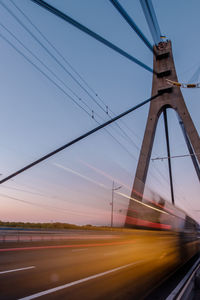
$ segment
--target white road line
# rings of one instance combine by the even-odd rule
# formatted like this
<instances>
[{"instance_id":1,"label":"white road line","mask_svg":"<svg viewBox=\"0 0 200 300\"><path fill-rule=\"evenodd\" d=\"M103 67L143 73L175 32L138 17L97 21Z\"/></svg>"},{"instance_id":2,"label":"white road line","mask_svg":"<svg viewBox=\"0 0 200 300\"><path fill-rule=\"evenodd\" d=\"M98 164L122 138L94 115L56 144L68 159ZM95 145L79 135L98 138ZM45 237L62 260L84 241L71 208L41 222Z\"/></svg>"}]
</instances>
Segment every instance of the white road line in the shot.
<instances>
[{"instance_id":1,"label":"white road line","mask_svg":"<svg viewBox=\"0 0 200 300\"><path fill-rule=\"evenodd\" d=\"M0 271L0 274L3 274L13 272L21 271L35 268L35 266L32 266L28 267L21 268L10 270L4 271Z\"/></svg>"},{"instance_id":2,"label":"white road line","mask_svg":"<svg viewBox=\"0 0 200 300\"><path fill-rule=\"evenodd\" d=\"M83 248L79 249L75 249L71 251L74 252L85 251L89 249L87 248Z\"/></svg>"},{"instance_id":3,"label":"white road line","mask_svg":"<svg viewBox=\"0 0 200 300\"><path fill-rule=\"evenodd\" d=\"M141 261L137 261L137 262L132 263L119 267L113 269L97 274L84 278L79 280L62 285L54 288L31 295L23 298L18 299L21 300L29 300L37 298L54 292L70 287L74 285L76 285L84 282L93 279L106 275L110 273L118 271L122 269L127 268L134 265L141 263Z\"/></svg>"}]
</instances>

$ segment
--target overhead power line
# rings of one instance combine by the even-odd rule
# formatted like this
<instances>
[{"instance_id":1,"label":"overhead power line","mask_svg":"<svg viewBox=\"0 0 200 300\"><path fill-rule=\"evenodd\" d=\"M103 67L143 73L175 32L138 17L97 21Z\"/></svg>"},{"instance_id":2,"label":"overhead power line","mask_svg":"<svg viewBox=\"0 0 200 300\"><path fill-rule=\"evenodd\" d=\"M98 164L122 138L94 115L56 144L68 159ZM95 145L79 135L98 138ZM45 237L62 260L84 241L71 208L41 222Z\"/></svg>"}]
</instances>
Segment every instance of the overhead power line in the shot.
<instances>
[{"instance_id":1,"label":"overhead power line","mask_svg":"<svg viewBox=\"0 0 200 300\"><path fill-rule=\"evenodd\" d=\"M64 61L75 73L83 82L105 106L107 110L107 115L111 118L112 118L110 114L109 115L109 110L115 117L116 115L108 106L99 96L96 91L93 90L89 85L83 78L73 67L57 49L34 24L17 5L11 0L12 3L15 7L25 18L34 28L42 37L53 49ZM66 88L70 90L77 99L84 103L91 112L93 114L87 114L91 117L92 116L94 121L99 124L101 124L96 120L95 116L99 117L102 121L104 119L98 115L98 113L92 110L83 99L82 99L67 86L54 72L50 70L48 66L43 63L39 58L20 41L2 24L0 25L6 30L30 53L44 66L46 67L48 71L58 79ZM119 129L125 138L132 143L137 150L139 150L139 148L129 135L121 128L119 124L115 123L115 124ZM134 155L116 138L107 130L105 129L110 136L129 154L132 158L136 159ZM132 131L124 122L122 119L121 121L128 130ZM8 13L11 13L10 9ZM20 20L20 24L22 25L22 23ZM28 29L26 28L23 26L24 29ZM18 51L21 55L23 54ZM134 135L136 134L133 131ZM37 42L39 41L35 39ZM47 75L46 77L49 79ZM12 15L13 17L13 12ZM17 21L19 20L18 18Z\"/></svg>"},{"instance_id":2,"label":"overhead power line","mask_svg":"<svg viewBox=\"0 0 200 300\"><path fill-rule=\"evenodd\" d=\"M109 0L114 6L122 16L127 22L140 38L151 51L154 52L153 47L146 37L143 33L130 16L117 0Z\"/></svg>"},{"instance_id":3,"label":"overhead power line","mask_svg":"<svg viewBox=\"0 0 200 300\"><path fill-rule=\"evenodd\" d=\"M6 31L10 33L12 37L16 40L30 53L44 66L58 79L61 83L63 83L66 88L67 88L82 102L92 111L93 115L90 115L82 106L78 106L83 110L91 117L92 117L97 124L101 124L96 120L95 116L99 117L100 119L104 121L102 117L96 112L95 112L92 110L91 109L84 100L83 100L70 89L56 74L50 69L31 51L7 29L4 25L0 23L0 27L1 25ZM108 134L128 153L132 158L136 159L131 152L129 152L127 148L112 134L107 130L105 129ZM45 73L30 60L20 51L15 47L14 49L26 59L34 66L44 75L51 81L49 82L54 82L54 81L49 79L51 78ZM129 137L123 129L117 124L116 125L118 126L125 138ZM13 46L5 37L0 34L0 36L1 37L12 46ZM72 98L71 98L76 105L78 103ZM135 145L133 141L130 139L131 142ZM56 83L56 87L60 88ZM64 90L62 89L60 90L64 92Z\"/></svg>"},{"instance_id":4,"label":"overhead power line","mask_svg":"<svg viewBox=\"0 0 200 300\"><path fill-rule=\"evenodd\" d=\"M106 111L96 100L83 86L65 67L52 53L37 37L33 32L29 30L27 26L13 13L13 11L8 8L4 3L0 2L0 3L10 14L30 35L48 54L68 75L81 87L84 91L99 107L102 111L106 112Z\"/></svg>"},{"instance_id":5,"label":"overhead power line","mask_svg":"<svg viewBox=\"0 0 200 300\"><path fill-rule=\"evenodd\" d=\"M29 0L31 1L46 9L55 15L61 18L67 22L74 26L85 33L91 36L95 39L117 52L148 71L152 73L155 73L152 68L149 67L145 64L131 55L126 52L117 46L112 43L93 31L88 28L75 20L67 15L44 1L40 0Z\"/></svg>"},{"instance_id":6,"label":"overhead power line","mask_svg":"<svg viewBox=\"0 0 200 300\"><path fill-rule=\"evenodd\" d=\"M30 50L11 32L2 24L0 22L0 26L1 26L24 48L39 61L42 65L46 67L49 72L56 77L57 81L58 80L78 98L83 104L87 106L87 108L91 111L91 115L81 106L79 104L79 106L83 111L87 112L88 115L93 118L93 119L97 124L101 124L96 120L96 116L100 118L100 119L104 121L102 117L96 112L93 111L86 102L70 89L50 68L45 64ZM54 81L45 73L37 66L24 54L11 43L0 33L0 37L1 37L13 47L20 54L34 66L38 70L50 80L50 82L55 84L57 88L61 89L62 93L63 92L65 91ZM133 158L136 159L132 153L112 134L106 129L105 129L108 134ZM123 135L127 138L126 132L117 124L116 125L121 131ZM78 103L72 98L69 98L74 102L78 105ZM133 144L135 143L130 139Z\"/></svg>"},{"instance_id":7,"label":"overhead power line","mask_svg":"<svg viewBox=\"0 0 200 300\"><path fill-rule=\"evenodd\" d=\"M42 42L38 40L38 39L25 25L9 8L4 5L3 6L15 19L34 39L39 45L43 47L43 48L67 73L67 74L71 76L74 81L86 92L90 97L103 111L105 113L111 118L111 117L108 111L108 106L98 97L99 100L101 100L107 109L107 111L95 100L93 96L88 93L85 89L68 70L57 59L50 51L50 50L46 48ZM99 124L99 122L95 119L95 115L96 116L102 119L100 115L96 112L88 105L86 101L85 101L74 92L71 88L67 86L65 82L58 77L49 67L30 50L11 32L2 24L0 22L0 24L12 37L30 53L36 59L58 80L80 101L88 108L94 121ZM56 52L56 49L41 32L32 22L15 3L11 0L12 3L15 7L26 19L34 28ZM116 123L115 125L119 128L121 134L127 139L136 147L136 145L134 142L128 135L120 126L120 125ZM120 143L108 130L106 130L111 137L125 150L129 155L135 159L135 157L127 150L125 146ZM57 51L60 57L64 59L64 57ZM69 64L66 60L65 62L69 65ZM75 100L74 102L77 104ZM117 115L113 113L115 116ZM97 95L96 92L95 95Z\"/></svg>"},{"instance_id":8,"label":"overhead power line","mask_svg":"<svg viewBox=\"0 0 200 300\"><path fill-rule=\"evenodd\" d=\"M94 103L98 104L97 99L104 105L105 105L105 109L100 105L98 105L102 110L105 114L106 113L111 119L112 117L109 112L110 111L115 117L116 115L108 106L89 85L83 78L73 67L58 50L46 37L22 10L15 4L13 0L10 0L15 8L20 12L23 16L47 43L57 54L73 71L79 78L96 97L96 101L93 96L87 92L87 93L90 97ZM89 105L70 88L62 81L64 80L59 79L58 76L45 65L46 68L63 84L69 90L70 90L73 95L79 100L90 110L92 117L96 122L95 117L96 116L100 118L101 118L97 112L92 109ZM119 124L115 123L115 124L119 129L122 136L134 145L134 147L138 149L138 148L136 144L130 136L123 130ZM26 26L24 25L20 19L20 25L22 25L23 24L23 28L30 34L30 32ZM31 35L38 43L41 47L41 43L44 46L41 41L39 42L35 35ZM13 12L12 11L12 15L19 23L19 20ZM125 148L113 135L112 137L124 148ZM70 72L70 74L73 80L77 83L77 82ZM83 86L79 84L80 87L85 91L86 91ZM132 156L130 152L126 149L127 152ZM31 50L32 56L33 54L35 58L36 57L33 53ZM39 58L40 63L44 64ZM30 51L26 46L26 50ZM10 9L8 13L11 13ZM47 52L49 55L49 50ZM9 33L13 35L11 32ZM46 46L45 49L46 51ZM109 132L108 133L111 135Z\"/></svg>"},{"instance_id":9,"label":"overhead power line","mask_svg":"<svg viewBox=\"0 0 200 300\"><path fill-rule=\"evenodd\" d=\"M76 74L87 86L95 95L107 108L107 114L111 119L111 114L110 116L109 111L113 113L114 117L115 116L117 115L110 109L109 109L107 104L98 96L97 92L92 89L71 65L62 55L51 43L33 23L16 4L11 0L12 3L26 19L42 37L65 62ZM92 110L83 99L82 99L67 86L54 72L50 70L48 66L44 64L41 60L18 39L2 24L0 25L6 30L30 53L44 66L46 67L48 71L58 79L64 86L70 90L77 99L83 102L92 113L93 118L96 123L101 124L96 120L95 116L99 117L102 121L103 120L98 113ZM119 129L125 138L133 144L135 148L139 149L137 145L135 143L126 132L121 128L119 124L115 123L115 124ZM110 136L133 158L136 159L134 155L116 138L107 130L105 129ZM120 121L130 130L130 128L124 124L123 120ZM20 21L21 26L22 25L22 21ZM18 51L21 55L23 54ZM27 29L27 26L26 28L23 29ZM13 12L12 15L13 17Z\"/></svg>"},{"instance_id":10,"label":"overhead power line","mask_svg":"<svg viewBox=\"0 0 200 300\"><path fill-rule=\"evenodd\" d=\"M93 129L78 137L64 145L49 153L45 155L39 159L33 162L19 170L13 173L0 181L0 185L1 184L5 182L14 177L38 164L61 151L84 139L89 136L103 128L116 121L130 113L137 109L141 107L158 97L161 94L157 94L133 107L128 110L109 120Z\"/></svg>"},{"instance_id":11,"label":"overhead power line","mask_svg":"<svg viewBox=\"0 0 200 300\"><path fill-rule=\"evenodd\" d=\"M113 139L113 141L114 139L116 143L117 142L121 147L122 148L127 152L129 156L135 160L137 160L135 156L130 152L124 144L125 143L121 143L108 129L104 128L104 129ZM120 129L119 133L121 133L121 136L125 139L127 138L128 142L132 142L134 145L134 143L131 138L128 139L125 134L123 133L125 133L120 126L118 127L117 125L119 124L115 123L116 126ZM96 123L100 125L100 121L99 123L95 118ZM101 118L102 120L104 119L102 118ZM115 129L116 131L116 128Z\"/></svg>"},{"instance_id":12,"label":"overhead power line","mask_svg":"<svg viewBox=\"0 0 200 300\"><path fill-rule=\"evenodd\" d=\"M74 68L69 62L60 52L46 37L30 19L14 2L13 0L10 0L15 7L24 17L33 27L47 43L58 55L58 56L62 58L62 59L73 71L79 78L87 87L101 102L105 107L107 111L103 111L110 117L109 113L108 111L110 110L116 117L116 113L115 115L108 106L98 95L96 91L94 91L93 87L92 89L89 85L79 73ZM82 99L67 86L66 86L64 82L57 77L54 72L50 71L48 67L45 65L46 68L61 82L81 101L91 110L92 110ZM38 59L33 53L31 50L31 53L34 57ZM121 130L124 133L124 132L118 124L116 124ZM18 42L22 44L16 37L14 37ZM23 48L24 46L30 53L30 50L26 48L23 43ZM44 65L44 64L40 59L39 61ZM8 30L4 25L5 30L7 30L8 32ZM13 35L9 30L9 32L13 37ZM127 134L124 134L125 135L127 136Z\"/></svg>"},{"instance_id":13,"label":"overhead power line","mask_svg":"<svg viewBox=\"0 0 200 300\"><path fill-rule=\"evenodd\" d=\"M42 36L46 41L55 51L69 66L76 74L87 86L104 105L108 108L108 107L98 95L96 91L94 91L82 77L72 66L65 58L48 40L41 32L30 20L16 5L14 2L14 1L11 0L12 3L23 15L32 25ZM124 136L126 135L128 141L128 137L126 133L125 135L125 130L124 132L123 130ZM59 80L64 84L64 82L60 80L57 76L56 78ZM108 109L108 111L112 112L111 109ZM116 142L120 142L116 139L115 137ZM130 130L130 129L127 125L126 127ZM131 155L131 153L127 151L130 155ZM95 113L97 116L99 115ZM110 116L108 112L107 114ZM77 94L76 97L78 98ZM116 125L118 126L117 122ZM27 47L26 50L28 50ZM55 73L54 76L56 76ZM121 122L123 122L122 119ZM133 144L135 144L134 141ZM5 29L7 30L6 27ZM46 67L48 68L47 65ZM66 85L65 86L68 88ZM113 135L112 137L114 138ZM130 136L129 138L131 139ZM125 147L124 149L126 150ZM99 123L98 121L97 123ZM10 33L11 35L11 32ZM19 43L19 40L18 41ZM33 53L32 54L33 56ZM35 57L36 59L36 56ZM113 113L114 115L114 112Z\"/></svg>"},{"instance_id":14,"label":"overhead power line","mask_svg":"<svg viewBox=\"0 0 200 300\"><path fill-rule=\"evenodd\" d=\"M3 35L0 32L0 37L5 41L22 56L33 66L42 74L61 91L70 99L80 108L87 114L91 117L91 114L84 108L72 97L60 86L50 77L42 70L21 51L12 43Z\"/></svg>"},{"instance_id":15,"label":"overhead power line","mask_svg":"<svg viewBox=\"0 0 200 300\"><path fill-rule=\"evenodd\" d=\"M13 33L0 22L0 26L14 38L24 49L28 52L40 63L51 73L54 77L68 89L73 95L89 109L91 115L92 117L92 108L80 97L68 86L67 85L64 81L57 76L55 72L50 69L44 62L33 53L33 51L32 51L21 42ZM18 53L22 55L22 54L23 53L18 51ZM77 105L77 102L74 101L73 102ZM85 109L83 108L79 106L81 109ZM26 58L24 54L23 56L25 58Z\"/></svg>"},{"instance_id":16,"label":"overhead power line","mask_svg":"<svg viewBox=\"0 0 200 300\"><path fill-rule=\"evenodd\" d=\"M107 104L102 100L94 90L86 81L80 74L72 65L52 43L42 32L31 20L16 4L13 0L10 0L15 7L24 17L33 27L47 43L56 53L70 68L78 77L87 87L90 91L94 93L95 95L102 103L107 109Z\"/></svg>"},{"instance_id":17,"label":"overhead power line","mask_svg":"<svg viewBox=\"0 0 200 300\"><path fill-rule=\"evenodd\" d=\"M0 197L7 198L21 203L26 204L37 207L40 207L44 209L50 210L51 212L54 211L54 212L56 211L62 213L66 215L66 212L70 213L71 216L71 214L85 216L91 215L83 212L82 214L80 211L65 208L61 207L56 207L51 205L47 205L30 201L28 200L24 200L20 198L13 197L3 193L0 193Z\"/></svg>"},{"instance_id":18,"label":"overhead power line","mask_svg":"<svg viewBox=\"0 0 200 300\"><path fill-rule=\"evenodd\" d=\"M151 160L153 161L158 160L162 160L160 161L165 160L171 158L180 158L187 157L196 156L200 156L200 153L195 153L193 154L178 155L172 156L168 157L170 156L160 157L152 158Z\"/></svg>"},{"instance_id":19,"label":"overhead power line","mask_svg":"<svg viewBox=\"0 0 200 300\"><path fill-rule=\"evenodd\" d=\"M86 110L73 99L70 95L66 93L64 89L63 89L52 79L36 65L25 55L18 49L6 38L0 33L0 37L3 39L11 46L21 55L32 65L48 79L49 79L51 83L52 83L66 95L77 105L85 112L91 117L90 113ZM135 159L135 158L123 144L112 134L106 129L105 129L108 134L126 151L131 157ZM94 114L93 116L92 117L97 124L100 124L95 118ZM97 113L95 113L98 117L102 119L100 115ZM1 22L0 25L1 26L2 26ZM11 36L15 37L14 35ZM81 100L81 98L78 99ZM5 29L7 30L6 27ZM28 52L28 47L27 50Z\"/></svg>"}]
</instances>

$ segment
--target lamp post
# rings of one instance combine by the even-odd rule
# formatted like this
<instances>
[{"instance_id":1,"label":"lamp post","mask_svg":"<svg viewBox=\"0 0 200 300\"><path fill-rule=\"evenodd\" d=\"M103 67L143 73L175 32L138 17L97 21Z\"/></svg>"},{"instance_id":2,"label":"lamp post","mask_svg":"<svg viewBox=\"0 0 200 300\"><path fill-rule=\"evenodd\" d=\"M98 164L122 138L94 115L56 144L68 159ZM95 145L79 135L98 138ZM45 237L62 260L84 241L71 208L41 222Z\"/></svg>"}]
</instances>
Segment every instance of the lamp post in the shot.
<instances>
[{"instance_id":1,"label":"lamp post","mask_svg":"<svg viewBox=\"0 0 200 300\"><path fill-rule=\"evenodd\" d=\"M122 186L115 187L114 184L114 180L112 183L112 197L110 205L111 203L111 229L113 226L113 213L114 199L114 191L119 190Z\"/></svg>"}]
</instances>

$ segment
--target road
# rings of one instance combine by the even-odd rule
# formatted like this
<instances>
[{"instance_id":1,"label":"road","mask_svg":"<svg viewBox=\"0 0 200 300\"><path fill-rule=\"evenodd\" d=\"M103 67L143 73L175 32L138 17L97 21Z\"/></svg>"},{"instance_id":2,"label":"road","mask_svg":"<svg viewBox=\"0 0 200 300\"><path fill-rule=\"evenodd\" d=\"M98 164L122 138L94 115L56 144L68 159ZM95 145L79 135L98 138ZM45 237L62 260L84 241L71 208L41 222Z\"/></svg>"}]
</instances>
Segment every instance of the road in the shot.
<instances>
[{"instance_id":1,"label":"road","mask_svg":"<svg viewBox=\"0 0 200 300\"><path fill-rule=\"evenodd\" d=\"M175 238L166 233L160 233L141 231L128 231L118 232L106 232L99 234L82 232L82 239L79 232L73 239L58 242L58 241L27 243L5 243L0 245L0 299L34 299L38 298L47 299L142 299L155 283L159 281L164 275L168 271L172 268L177 260L177 254L175 250Z\"/></svg>"}]
</instances>

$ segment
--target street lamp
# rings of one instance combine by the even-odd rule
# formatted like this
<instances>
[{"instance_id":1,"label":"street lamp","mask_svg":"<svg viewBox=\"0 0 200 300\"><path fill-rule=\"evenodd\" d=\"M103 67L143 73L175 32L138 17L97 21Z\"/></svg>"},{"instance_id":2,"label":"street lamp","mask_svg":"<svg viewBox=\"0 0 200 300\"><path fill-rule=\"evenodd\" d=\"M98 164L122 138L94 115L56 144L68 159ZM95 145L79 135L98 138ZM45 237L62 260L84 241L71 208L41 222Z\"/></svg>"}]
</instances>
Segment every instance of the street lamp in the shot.
<instances>
[{"instance_id":1,"label":"street lamp","mask_svg":"<svg viewBox=\"0 0 200 300\"><path fill-rule=\"evenodd\" d=\"M118 190L123 187L121 186L115 187L114 184L114 180L112 183L112 199L110 205L111 203L111 229L113 226L113 212L114 198L114 191Z\"/></svg>"}]
</instances>

